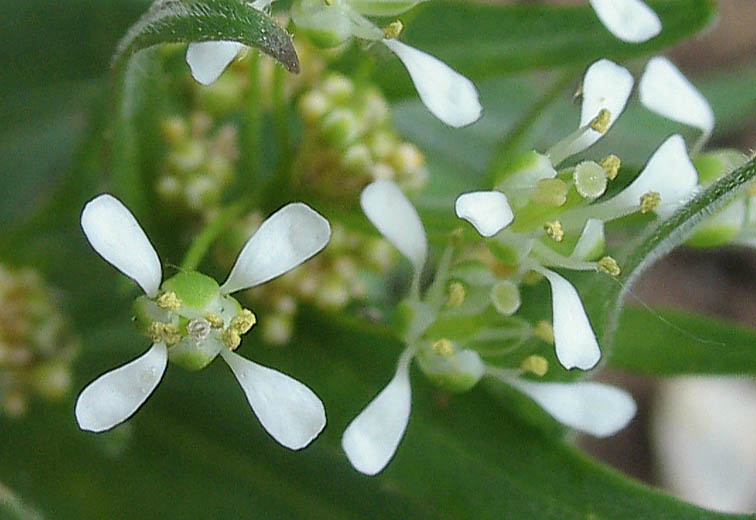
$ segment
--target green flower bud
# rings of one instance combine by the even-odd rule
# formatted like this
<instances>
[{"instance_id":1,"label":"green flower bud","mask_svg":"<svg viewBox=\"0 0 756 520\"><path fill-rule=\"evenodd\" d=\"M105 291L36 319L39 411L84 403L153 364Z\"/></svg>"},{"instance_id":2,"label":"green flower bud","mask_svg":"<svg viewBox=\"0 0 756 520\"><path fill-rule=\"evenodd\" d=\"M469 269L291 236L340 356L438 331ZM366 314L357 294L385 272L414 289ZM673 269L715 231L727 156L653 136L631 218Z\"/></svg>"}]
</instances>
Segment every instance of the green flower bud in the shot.
<instances>
[{"instance_id":1,"label":"green flower bud","mask_svg":"<svg viewBox=\"0 0 756 520\"><path fill-rule=\"evenodd\" d=\"M518 310L521 304L520 292L518 286L512 282L507 280L497 282L492 288L490 295L491 302L496 310L501 314L505 316L511 316Z\"/></svg>"}]
</instances>

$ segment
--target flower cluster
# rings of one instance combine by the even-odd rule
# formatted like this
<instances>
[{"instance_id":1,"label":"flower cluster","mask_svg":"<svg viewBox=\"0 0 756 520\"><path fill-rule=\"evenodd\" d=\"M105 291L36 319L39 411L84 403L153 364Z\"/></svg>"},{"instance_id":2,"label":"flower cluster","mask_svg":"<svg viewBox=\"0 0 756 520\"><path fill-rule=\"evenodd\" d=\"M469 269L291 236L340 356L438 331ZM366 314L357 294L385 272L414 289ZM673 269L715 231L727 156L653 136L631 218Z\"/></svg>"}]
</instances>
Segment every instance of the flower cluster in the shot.
<instances>
[{"instance_id":1,"label":"flower cluster","mask_svg":"<svg viewBox=\"0 0 756 520\"><path fill-rule=\"evenodd\" d=\"M79 347L78 339L70 332L68 322L56 304L53 292L44 283L37 272L29 268L15 270L0 264L0 402L7 415L18 416L25 412L30 395L35 394L50 400L59 400L69 392L71 374L71 362Z\"/></svg>"},{"instance_id":2,"label":"flower cluster","mask_svg":"<svg viewBox=\"0 0 756 520\"><path fill-rule=\"evenodd\" d=\"M368 182L379 179L393 180L408 192L418 191L425 185L427 178L424 155L416 146L399 138L390 123L388 103L377 88L356 83L343 75L332 73L324 78L316 87L304 93L297 106L306 126L296 168L306 188L325 198L353 201Z\"/></svg>"}]
</instances>

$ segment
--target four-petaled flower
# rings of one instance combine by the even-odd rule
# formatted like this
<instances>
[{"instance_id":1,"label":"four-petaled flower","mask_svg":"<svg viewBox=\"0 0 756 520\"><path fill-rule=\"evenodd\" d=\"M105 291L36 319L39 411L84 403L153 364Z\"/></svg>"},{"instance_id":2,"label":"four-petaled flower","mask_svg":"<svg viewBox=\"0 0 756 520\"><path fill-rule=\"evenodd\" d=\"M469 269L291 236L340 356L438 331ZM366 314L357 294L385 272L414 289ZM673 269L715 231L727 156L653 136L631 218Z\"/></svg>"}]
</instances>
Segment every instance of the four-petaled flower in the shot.
<instances>
[{"instance_id":1,"label":"four-petaled flower","mask_svg":"<svg viewBox=\"0 0 756 520\"><path fill-rule=\"evenodd\" d=\"M282 373L252 362L234 353L240 339L255 323L255 316L228 294L261 284L286 273L322 250L330 239L331 231L327 220L304 203L290 203L265 220L243 247L225 283L220 286L211 278L196 272L181 272L161 284L162 270L158 255L133 215L120 201L106 193L90 201L83 210L81 224L88 241L102 257L137 283L146 293L136 303L137 317L153 340L153 346L140 357L99 377L82 391L76 403L75 416L82 429L97 432L108 430L129 418L147 399L161 380L169 359L189 369L198 369L205 366L219 354L229 366L242 388L252 409L265 429L277 441L289 449L300 449L308 445L322 430L327 421L321 400L305 385Z\"/></svg>"}]
</instances>

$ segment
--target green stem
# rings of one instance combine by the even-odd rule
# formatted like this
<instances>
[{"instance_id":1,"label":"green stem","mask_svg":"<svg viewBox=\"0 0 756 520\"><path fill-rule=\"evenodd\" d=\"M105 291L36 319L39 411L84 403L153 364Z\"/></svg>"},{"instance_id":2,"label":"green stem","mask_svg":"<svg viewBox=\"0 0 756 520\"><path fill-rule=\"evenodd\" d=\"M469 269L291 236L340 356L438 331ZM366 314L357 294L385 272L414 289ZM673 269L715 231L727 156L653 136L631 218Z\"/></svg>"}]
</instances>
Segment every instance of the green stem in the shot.
<instances>
[{"instance_id":1,"label":"green stem","mask_svg":"<svg viewBox=\"0 0 756 520\"><path fill-rule=\"evenodd\" d=\"M576 70L569 70L563 74L549 90L545 92L543 96L536 101L501 141L494 153L494 157L489 170L489 184L493 184L496 171L507 168L510 163L514 154L521 146L529 131L541 116L544 110L557 99L567 85L572 82L577 74Z\"/></svg>"},{"instance_id":2,"label":"green stem","mask_svg":"<svg viewBox=\"0 0 756 520\"><path fill-rule=\"evenodd\" d=\"M275 67L273 75L273 90L274 128L278 152L278 162L274 178L270 181L264 202L269 205L268 209L274 209L285 201L292 188L292 178L293 152L291 144L291 132L289 124L288 107L285 90L286 71L280 67Z\"/></svg>"},{"instance_id":3,"label":"green stem","mask_svg":"<svg viewBox=\"0 0 756 520\"><path fill-rule=\"evenodd\" d=\"M206 224L194 240L186 254L180 266L181 270L188 271L196 270L212 244L220 235L224 231L228 228L229 223L240 216L248 206L248 203L236 203L222 210L213 220Z\"/></svg>"},{"instance_id":4,"label":"green stem","mask_svg":"<svg viewBox=\"0 0 756 520\"><path fill-rule=\"evenodd\" d=\"M244 129L242 169L242 185L245 193L252 195L259 192L256 190L261 170L260 163L262 156L261 146L262 122L262 113L260 101L262 93L260 67L260 56L256 51L250 50L249 62L250 70L249 78L250 82L248 97L244 114L245 124Z\"/></svg>"}]
</instances>

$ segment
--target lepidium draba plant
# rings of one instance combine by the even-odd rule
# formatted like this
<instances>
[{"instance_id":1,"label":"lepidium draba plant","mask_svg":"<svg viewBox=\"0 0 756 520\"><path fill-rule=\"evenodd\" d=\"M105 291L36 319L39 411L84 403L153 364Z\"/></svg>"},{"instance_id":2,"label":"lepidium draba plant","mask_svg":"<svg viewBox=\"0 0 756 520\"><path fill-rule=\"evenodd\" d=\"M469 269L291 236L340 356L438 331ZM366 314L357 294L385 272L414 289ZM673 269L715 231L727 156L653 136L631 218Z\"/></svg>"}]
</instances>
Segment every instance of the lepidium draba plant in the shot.
<instances>
[{"instance_id":1,"label":"lepidium draba plant","mask_svg":"<svg viewBox=\"0 0 756 520\"><path fill-rule=\"evenodd\" d=\"M572 447L576 432L604 439L628 427L645 398L594 378L602 366L656 373L754 373L753 333L690 316L684 322L653 307L640 327L637 308L622 316L623 297L646 266L674 246L756 245L756 197L753 158L734 150L709 148L734 127L734 115L712 110L705 96L660 52L703 28L716 14L711 0L585 0L565 6L544 2L463 2L444 0L155 0L117 46L108 94L102 97L74 166L44 209L5 232L6 212L0 207L0 398L9 421L0 464L0 516L5 517L6 482L64 515L129 518L146 510L167 518L201 513L218 518L539 518L549 519L721 518L630 482ZM93 257L80 231L95 251L142 290L129 309L147 352L124 364L106 344L134 346L138 334L108 314L132 284L91 283ZM235 386L217 384L215 366L203 378L167 372L169 362L189 372L204 370L219 356L230 369L264 430L285 449L265 449L249 439ZM121 5L73 0L111 20ZM74 138L56 138L57 121L42 126L56 149ZM33 94L22 92L20 114L36 111ZM730 102L708 82L715 108ZM162 386L136 422L128 420ZM44 89L59 111L57 92L78 90ZM15 142L4 132L0 153ZM97 474L80 479L93 460ZM87 383L101 367L115 367ZM66 400L68 387L83 389ZM571 106L567 90L578 87Z\"/></svg>"}]
</instances>

